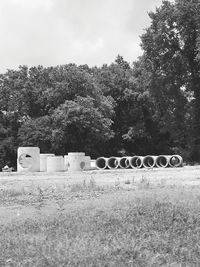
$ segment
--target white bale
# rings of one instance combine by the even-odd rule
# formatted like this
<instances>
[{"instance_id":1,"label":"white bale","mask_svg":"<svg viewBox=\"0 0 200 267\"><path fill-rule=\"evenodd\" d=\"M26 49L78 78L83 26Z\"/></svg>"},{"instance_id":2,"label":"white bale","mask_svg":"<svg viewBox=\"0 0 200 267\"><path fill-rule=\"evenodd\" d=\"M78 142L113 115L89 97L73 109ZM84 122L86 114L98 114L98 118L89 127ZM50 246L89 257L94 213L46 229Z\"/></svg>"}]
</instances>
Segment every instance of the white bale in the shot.
<instances>
[{"instance_id":1,"label":"white bale","mask_svg":"<svg viewBox=\"0 0 200 267\"><path fill-rule=\"evenodd\" d=\"M85 153L81 152L71 152L69 153L68 154L68 171L81 171L85 170L86 166L85 159Z\"/></svg>"},{"instance_id":2,"label":"white bale","mask_svg":"<svg viewBox=\"0 0 200 267\"><path fill-rule=\"evenodd\" d=\"M39 172L40 170L40 149L37 147L20 147L18 148L17 157L17 171L20 172L24 172L22 171L29 172Z\"/></svg>"},{"instance_id":3,"label":"white bale","mask_svg":"<svg viewBox=\"0 0 200 267\"><path fill-rule=\"evenodd\" d=\"M40 154L40 172L46 172L47 170L47 159L48 157L52 157L56 155L54 154Z\"/></svg>"},{"instance_id":4,"label":"white bale","mask_svg":"<svg viewBox=\"0 0 200 267\"><path fill-rule=\"evenodd\" d=\"M60 172L64 171L64 160L63 156L55 156L53 157L47 157L47 172Z\"/></svg>"}]
</instances>

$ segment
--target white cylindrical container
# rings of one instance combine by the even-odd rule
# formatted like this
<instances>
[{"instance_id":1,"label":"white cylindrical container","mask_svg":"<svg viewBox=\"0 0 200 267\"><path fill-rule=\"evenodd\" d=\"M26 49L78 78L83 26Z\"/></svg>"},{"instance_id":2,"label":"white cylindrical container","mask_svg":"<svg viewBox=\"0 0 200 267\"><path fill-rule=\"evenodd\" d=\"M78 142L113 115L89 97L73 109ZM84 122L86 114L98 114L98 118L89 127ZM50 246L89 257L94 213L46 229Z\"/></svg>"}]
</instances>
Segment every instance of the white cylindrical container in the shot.
<instances>
[{"instance_id":1,"label":"white cylindrical container","mask_svg":"<svg viewBox=\"0 0 200 267\"><path fill-rule=\"evenodd\" d=\"M40 149L37 147L20 147L18 148L17 157L17 171L20 172L24 171L33 172L39 172L40 170Z\"/></svg>"},{"instance_id":2,"label":"white cylindrical container","mask_svg":"<svg viewBox=\"0 0 200 267\"><path fill-rule=\"evenodd\" d=\"M55 156L53 157L47 157L47 172L60 172L64 171L64 160L63 156Z\"/></svg>"},{"instance_id":3,"label":"white cylindrical container","mask_svg":"<svg viewBox=\"0 0 200 267\"><path fill-rule=\"evenodd\" d=\"M91 168L91 157L89 156L85 156L85 170L90 170Z\"/></svg>"},{"instance_id":4,"label":"white cylindrical container","mask_svg":"<svg viewBox=\"0 0 200 267\"><path fill-rule=\"evenodd\" d=\"M52 157L56 155L54 154L40 154L40 172L46 172L47 170L47 159L48 157Z\"/></svg>"},{"instance_id":5,"label":"white cylindrical container","mask_svg":"<svg viewBox=\"0 0 200 267\"><path fill-rule=\"evenodd\" d=\"M68 169L68 155L64 155L64 171L67 171Z\"/></svg>"},{"instance_id":6,"label":"white cylindrical container","mask_svg":"<svg viewBox=\"0 0 200 267\"><path fill-rule=\"evenodd\" d=\"M86 166L85 159L85 153L81 152L70 152L72 153L68 153L68 171L81 171L85 170Z\"/></svg>"},{"instance_id":7,"label":"white cylindrical container","mask_svg":"<svg viewBox=\"0 0 200 267\"><path fill-rule=\"evenodd\" d=\"M90 166L91 166L91 170L97 169L96 164L96 160L95 159L91 159Z\"/></svg>"}]
</instances>

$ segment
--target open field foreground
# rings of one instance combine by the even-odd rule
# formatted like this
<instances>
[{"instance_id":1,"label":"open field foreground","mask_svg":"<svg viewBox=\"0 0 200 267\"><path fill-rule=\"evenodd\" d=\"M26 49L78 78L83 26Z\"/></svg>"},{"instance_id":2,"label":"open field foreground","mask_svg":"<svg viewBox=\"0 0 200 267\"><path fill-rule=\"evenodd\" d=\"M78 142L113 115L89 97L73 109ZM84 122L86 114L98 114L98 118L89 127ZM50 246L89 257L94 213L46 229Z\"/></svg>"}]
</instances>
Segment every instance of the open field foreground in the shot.
<instances>
[{"instance_id":1,"label":"open field foreground","mask_svg":"<svg viewBox=\"0 0 200 267\"><path fill-rule=\"evenodd\" d=\"M0 173L0 266L113 266L200 266L200 166L174 169L133 170L99 171L90 171L82 173L55 173L51 174L33 173L28 174L8 173Z\"/></svg>"}]
</instances>

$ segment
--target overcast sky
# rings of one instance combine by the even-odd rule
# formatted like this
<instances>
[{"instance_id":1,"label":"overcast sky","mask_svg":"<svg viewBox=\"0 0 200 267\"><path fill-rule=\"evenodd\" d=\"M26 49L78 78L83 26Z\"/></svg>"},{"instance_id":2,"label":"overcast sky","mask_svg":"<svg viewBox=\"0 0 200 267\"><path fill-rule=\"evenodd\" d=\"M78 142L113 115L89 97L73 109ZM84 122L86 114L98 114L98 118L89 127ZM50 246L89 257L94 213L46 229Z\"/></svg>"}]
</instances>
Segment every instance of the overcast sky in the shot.
<instances>
[{"instance_id":1,"label":"overcast sky","mask_svg":"<svg viewBox=\"0 0 200 267\"><path fill-rule=\"evenodd\" d=\"M51 66L70 63L94 65L100 66L104 63L109 64L115 60L117 53L121 55L130 63L136 59L141 53L139 37L150 23L147 12L155 9L155 7L161 5L162 0L0 0L0 73L5 72L7 68L15 69L20 65L28 65L29 67L38 65Z\"/></svg>"}]
</instances>

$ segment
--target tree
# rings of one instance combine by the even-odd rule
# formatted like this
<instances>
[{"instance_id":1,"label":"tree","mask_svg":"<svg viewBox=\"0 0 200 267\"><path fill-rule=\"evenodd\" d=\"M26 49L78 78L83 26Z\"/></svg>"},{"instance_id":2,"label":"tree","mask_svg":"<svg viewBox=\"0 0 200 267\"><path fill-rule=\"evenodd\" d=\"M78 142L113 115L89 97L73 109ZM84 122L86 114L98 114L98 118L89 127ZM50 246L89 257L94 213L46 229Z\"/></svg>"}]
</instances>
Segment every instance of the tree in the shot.
<instances>
[{"instance_id":1,"label":"tree","mask_svg":"<svg viewBox=\"0 0 200 267\"><path fill-rule=\"evenodd\" d=\"M95 100L89 96L85 97L78 96L72 101L66 100L64 104L60 105L53 113L54 127L53 135L54 139L54 145L56 149L64 154L68 151L84 151L92 156L99 156L105 152L105 142L110 139L113 135L111 128L112 122L111 118L107 117L104 115L102 107L105 107L110 110L110 117L111 117L113 107L111 102L106 97L103 104L96 105Z\"/></svg>"},{"instance_id":2,"label":"tree","mask_svg":"<svg viewBox=\"0 0 200 267\"><path fill-rule=\"evenodd\" d=\"M26 116L21 116L21 127L18 133L18 138L21 145L32 145L39 146L42 152L52 151L61 154L65 154L70 151L77 151L84 150L92 155L96 155L105 148L104 143L114 135L111 129L114 104L114 100L109 96L104 96L100 86L97 80L90 72L86 66L82 66L78 67L74 64L69 64L61 66L48 68L31 68L28 72L28 83L32 85L32 90L36 96L32 104L38 107L38 115L34 114L27 111Z\"/></svg>"},{"instance_id":3,"label":"tree","mask_svg":"<svg viewBox=\"0 0 200 267\"><path fill-rule=\"evenodd\" d=\"M189 1L183 0L178 0L173 3L164 0L162 6L157 8L155 12L151 12L149 15L151 19L151 25L142 36L142 47L144 51L143 59L146 63L149 73L151 73L149 89L157 102L163 123L163 128L170 132L176 144L184 149L189 149L186 144L191 133L187 134L187 130L191 128L191 124L186 125L188 113L186 109L190 103L193 105L193 129L192 133L194 144L199 140L200 130L200 92L199 88L200 80L200 63L198 58L199 52L199 34L200 26L199 21L200 15L199 0L193 0ZM194 98L193 102L188 102L188 92L191 92ZM194 157L200 159L200 154Z\"/></svg>"},{"instance_id":4,"label":"tree","mask_svg":"<svg viewBox=\"0 0 200 267\"><path fill-rule=\"evenodd\" d=\"M13 166L11 167L16 167L17 147L18 145L17 134L19 126L17 118L17 114L13 113L4 113L0 112L0 168L4 167L6 165Z\"/></svg>"},{"instance_id":5,"label":"tree","mask_svg":"<svg viewBox=\"0 0 200 267\"><path fill-rule=\"evenodd\" d=\"M147 82L142 81L148 78L144 75L144 71L139 71L140 64L135 65L133 69L122 57L118 55L114 63L109 66L105 65L100 69L96 69L96 73L95 73L105 95L109 95L113 97L115 101L115 113L114 122L112 126L115 136L110 141L108 145L109 153L112 154L120 154L122 153L129 154L139 153L137 154L154 153L160 151L160 146L158 140L158 134L155 134L157 125L155 121L155 106L148 90ZM155 150L154 142L159 146Z\"/></svg>"},{"instance_id":6,"label":"tree","mask_svg":"<svg viewBox=\"0 0 200 267\"><path fill-rule=\"evenodd\" d=\"M51 117L46 115L35 119L36 118L30 118L25 120L22 124L18 132L18 135L19 145L24 146L39 146L42 153L46 153L53 152L53 146L52 148L53 139L52 134L53 130L52 123L53 125L52 119Z\"/></svg>"},{"instance_id":7,"label":"tree","mask_svg":"<svg viewBox=\"0 0 200 267\"><path fill-rule=\"evenodd\" d=\"M40 115L40 110L36 103L36 100L38 96L38 92L35 89L35 83L30 80L28 67L24 66L20 66L18 70L8 70L5 74L1 75L0 84L0 98L1 110L9 112L13 112L17 113L19 117L29 116L34 117Z\"/></svg>"}]
</instances>

